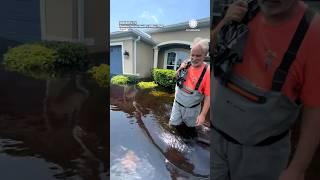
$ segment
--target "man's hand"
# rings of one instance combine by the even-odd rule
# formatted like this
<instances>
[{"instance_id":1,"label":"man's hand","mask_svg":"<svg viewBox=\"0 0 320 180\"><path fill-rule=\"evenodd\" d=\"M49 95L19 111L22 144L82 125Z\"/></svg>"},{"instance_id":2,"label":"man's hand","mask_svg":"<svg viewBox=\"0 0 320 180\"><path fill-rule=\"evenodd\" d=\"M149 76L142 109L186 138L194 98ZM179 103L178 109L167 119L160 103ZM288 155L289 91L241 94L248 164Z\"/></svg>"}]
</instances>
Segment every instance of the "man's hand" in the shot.
<instances>
[{"instance_id":1,"label":"man's hand","mask_svg":"<svg viewBox=\"0 0 320 180\"><path fill-rule=\"evenodd\" d=\"M247 2L242 0L238 0L230 5L229 6L225 15L223 19L223 20L227 22L232 21L241 22L245 15L248 10L248 4Z\"/></svg>"},{"instance_id":2,"label":"man's hand","mask_svg":"<svg viewBox=\"0 0 320 180\"><path fill-rule=\"evenodd\" d=\"M179 67L176 71L176 79L178 76L178 74L180 70L187 67L187 65L188 59L187 59L181 63Z\"/></svg>"},{"instance_id":3,"label":"man's hand","mask_svg":"<svg viewBox=\"0 0 320 180\"><path fill-rule=\"evenodd\" d=\"M196 126L198 126L202 125L205 121L206 120L204 115L200 114L197 118L196 122Z\"/></svg>"},{"instance_id":4,"label":"man's hand","mask_svg":"<svg viewBox=\"0 0 320 180\"><path fill-rule=\"evenodd\" d=\"M218 23L218 25L214 27L210 34L211 40L211 41L213 44L214 45L210 46L212 53L214 48L214 47L216 44L216 42L217 36L221 29L224 25L231 21L241 22L242 20L245 16L248 10L248 4L247 2L242 0L239 0L235 2L231 4L230 4L225 15L222 20Z\"/></svg>"},{"instance_id":5,"label":"man's hand","mask_svg":"<svg viewBox=\"0 0 320 180\"><path fill-rule=\"evenodd\" d=\"M205 122L206 118L206 115L209 109L210 105L210 96L205 96L204 99L204 101L201 113L198 116L196 122L196 126L200 126L201 125Z\"/></svg>"},{"instance_id":6,"label":"man's hand","mask_svg":"<svg viewBox=\"0 0 320 180\"><path fill-rule=\"evenodd\" d=\"M308 167L312 160L313 156L316 151L319 144L320 138L320 133L319 129L320 125L320 107L312 107L304 106L302 113L302 121L299 140L297 146L296 150L287 170L283 171L283 172L279 178L279 180L304 180L304 175Z\"/></svg>"},{"instance_id":7,"label":"man's hand","mask_svg":"<svg viewBox=\"0 0 320 180\"><path fill-rule=\"evenodd\" d=\"M188 59L184 61L183 61L180 66L179 69L182 69L187 67L187 65Z\"/></svg>"},{"instance_id":8,"label":"man's hand","mask_svg":"<svg viewBox=\"0 0 320 180\"><path fill-rule=\"evenodd\" d=\"M304 173L298 170L296 170L288 168L289 169L287 169L281 173L280 178L279 176L279 180L304 180L304 175L305 177Z\"/></svg>"}]
</instances>

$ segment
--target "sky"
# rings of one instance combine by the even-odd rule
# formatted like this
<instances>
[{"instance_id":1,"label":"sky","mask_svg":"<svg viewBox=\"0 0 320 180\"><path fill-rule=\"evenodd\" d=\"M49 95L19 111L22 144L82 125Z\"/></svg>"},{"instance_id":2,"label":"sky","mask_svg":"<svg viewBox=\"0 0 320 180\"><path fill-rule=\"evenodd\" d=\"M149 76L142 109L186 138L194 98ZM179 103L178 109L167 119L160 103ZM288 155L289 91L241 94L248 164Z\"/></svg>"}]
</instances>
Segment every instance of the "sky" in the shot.
<instances>
[{"instance_id":1,"label":"sky","mask_svg":"<svg viewBox=\"0 0 320 180\"><path fill-rule=\"evenodd\" d=\"M110 31L112 32L119 31L118 25L119 21L135 21L139 24L158 24L167 25L179 23L188 21L192 19L197 19L206 18L210 16L210 0L110 0Z\"/></svg>"}]
</instances>

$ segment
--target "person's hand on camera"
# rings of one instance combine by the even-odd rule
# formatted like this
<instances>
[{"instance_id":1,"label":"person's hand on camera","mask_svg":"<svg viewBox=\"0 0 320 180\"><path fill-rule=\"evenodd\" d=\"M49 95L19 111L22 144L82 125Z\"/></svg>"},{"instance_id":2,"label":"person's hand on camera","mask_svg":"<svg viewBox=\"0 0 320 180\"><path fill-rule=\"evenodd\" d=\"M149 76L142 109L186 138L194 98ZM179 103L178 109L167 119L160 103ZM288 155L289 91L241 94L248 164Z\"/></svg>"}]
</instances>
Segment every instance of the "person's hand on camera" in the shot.
<instances>
[{"instance_id":1,"label":"person's hand on camera","mask_svg":"<svg viewBox=\"0 0 320 180\"><path fill-rule=\"evenodd\" d=\"M187 64L188 60L186 60L182 62L179 68L179 70L180 70L187 67Z\"/></svg>"},{"instance_id":2,"label":"person's hand on camera","mask_svg":"<svg viewBox=\"0 0 320 180\"><path fill-rule=\"evenodd\" d=\"M232 21L241 22L244 17L245 17L246 13L248 10L248 3L245 1L243 0L239 0L235 2L231 4L230 4L225 15L223 19L224 21L228 22Z\"/></svg>"}]
</instances>

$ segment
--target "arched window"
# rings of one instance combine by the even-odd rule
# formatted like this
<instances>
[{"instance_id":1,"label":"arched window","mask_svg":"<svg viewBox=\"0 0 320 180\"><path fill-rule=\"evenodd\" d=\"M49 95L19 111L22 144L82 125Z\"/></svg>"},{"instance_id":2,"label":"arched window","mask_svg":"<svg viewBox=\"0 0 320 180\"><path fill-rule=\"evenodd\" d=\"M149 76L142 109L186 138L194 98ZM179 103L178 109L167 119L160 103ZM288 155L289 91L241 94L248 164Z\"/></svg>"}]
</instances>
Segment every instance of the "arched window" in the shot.
<instances>
[{"instance_id":1,"label":"arched window","mask_svg":"<svg viewBox=\"0 0 320 180\"><path fill-rule=\"evenodd\" d=\"M169 50L171 51L167 51L165 57L165 67L166 69L170 69L177 70L181 63L189 57L189 53L185 51L179 50Z\"/></svg>"}]
</instances>

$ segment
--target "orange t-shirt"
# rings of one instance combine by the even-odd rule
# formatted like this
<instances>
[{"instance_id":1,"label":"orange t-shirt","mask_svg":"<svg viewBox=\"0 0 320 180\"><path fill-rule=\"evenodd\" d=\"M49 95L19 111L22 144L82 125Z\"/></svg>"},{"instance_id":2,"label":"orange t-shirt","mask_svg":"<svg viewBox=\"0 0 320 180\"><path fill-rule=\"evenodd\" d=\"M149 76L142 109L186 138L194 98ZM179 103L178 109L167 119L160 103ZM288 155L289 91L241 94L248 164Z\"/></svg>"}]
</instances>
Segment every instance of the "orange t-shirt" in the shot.
<instances>
[{"instance_id":1,"label":"orange t-shirt","mask_svg":"<svg viewBox=\"0 0 320 180\"><path fill-rule=\"evenodd\" d=\"M292 38L304 13L306 5L301 1L293 18L279 25L272 25L266 22L260 12L249 24L249 34L244 54L243 62L239 64L235 65L234 72L252 82L257 86L265 90L270 90L272 86L272 81L275 70L280 64L284 55L288 48ZM286 80L282 89L282 93L294 101L295 100L300 99L304 105L311 106L320 106L320 18L319 14L316 14L302 43L296 57L289 70Z\"/></svg>"},{"instance_id":2,"label":"orange t-shirt","mask_svg":"<svg viewBox=\"0 0 320 180\"><path fill-rule=\"evenodd\" d=\"M204 63L201 67L197 68L190 66L188 69L186 80L184 83L185 86L191 89L195 89L195 87L198 81L205 66L205 64ZM203 78L200 84L198 91L206 96L210 96L210 66L208 65L207 69Z\"/></svg>"}]
</instances>

